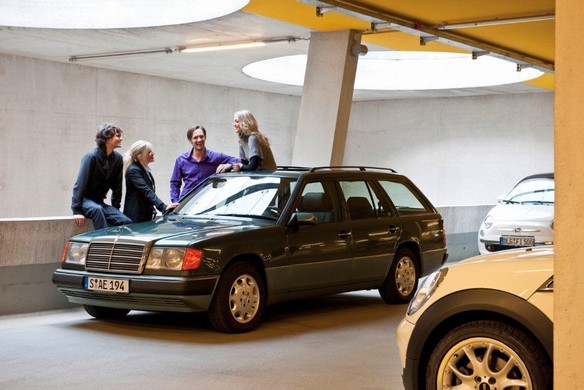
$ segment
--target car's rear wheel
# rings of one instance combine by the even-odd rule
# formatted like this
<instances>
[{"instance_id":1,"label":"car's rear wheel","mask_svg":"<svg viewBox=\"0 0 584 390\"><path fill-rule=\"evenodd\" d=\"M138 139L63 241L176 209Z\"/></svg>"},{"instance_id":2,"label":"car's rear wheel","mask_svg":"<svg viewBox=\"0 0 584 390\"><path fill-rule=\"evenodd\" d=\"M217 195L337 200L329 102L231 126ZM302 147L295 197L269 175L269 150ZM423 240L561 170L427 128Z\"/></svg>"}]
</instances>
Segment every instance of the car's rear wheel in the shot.
<instances>
[{"instance_id":1,"label":"car's rear wheel","mask_svg":"<svg viewBox=\"0 0 584 390\"><path fill-rule=\"evenodd\" d=\"M129 312L130 310L126 309L122 309L105 307L89 305L83 305L87 313L95 318L100 319L117 319L125 317Z\"/></svg>"},{"instance_id":2,"label":"car's rear wheel","mask_svg":"<svg viewBox=\"0 0 584 390\"><path fill-rule=\"evenodd\" d=\"M402 248L397 251L387 276L379 290L382 299L387 303L401 304L409 302L412 298L416 290L418 283L419 273L416 261L416 256L410 249Z\"/></svg>"},{"instance_id":3,"label":"car's rear wheel","mask_svg":"<svg viewBox=\"0 0 584 390\"><path fill-rule=\"evenodd\" d=\"M252 330L259 322L261 318L265 304L265 296L263 280L260 274L251 264L243 262L239 262L230 266L223 274L220 279L208 313L211 324L216 330L227 333L240 333Z\"/></svg>"},{"instance_id":4,"label":"car's rear wheel","mask_svg":"<svg viewBox=\"0 0 584 390\"><path fill-rule=\"evenodd\" d=\"M460 388L485 389L552 389L552 366L539 344L523 331L517 328L501 322L486 320L477 320L458 326L443 337L432 352L426 369L426 389Z\"/></svg>"}]
</instances>

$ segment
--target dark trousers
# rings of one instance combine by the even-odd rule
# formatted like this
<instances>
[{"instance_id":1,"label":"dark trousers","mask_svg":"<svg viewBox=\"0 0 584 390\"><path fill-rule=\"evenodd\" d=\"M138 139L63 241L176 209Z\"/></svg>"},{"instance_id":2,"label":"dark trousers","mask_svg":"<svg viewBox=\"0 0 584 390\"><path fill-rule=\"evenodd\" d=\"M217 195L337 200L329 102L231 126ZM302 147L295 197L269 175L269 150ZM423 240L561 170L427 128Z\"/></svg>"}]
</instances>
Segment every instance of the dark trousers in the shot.
<instances>
[{"instance_id":1,"label":"dark trousers","mask_svg":"<svg viewBox=\"0 0 584 390\"><path fill-rule=\"evenodd\" d=\"M82 202L82 210L85 217L91 219L95 230L101 229L110 226L115 226L124 225L132 223L131 219L126 216L119 210L110 205L108 205L102 202L98 203L85 197Z\"/></svg>"}]
</instances>

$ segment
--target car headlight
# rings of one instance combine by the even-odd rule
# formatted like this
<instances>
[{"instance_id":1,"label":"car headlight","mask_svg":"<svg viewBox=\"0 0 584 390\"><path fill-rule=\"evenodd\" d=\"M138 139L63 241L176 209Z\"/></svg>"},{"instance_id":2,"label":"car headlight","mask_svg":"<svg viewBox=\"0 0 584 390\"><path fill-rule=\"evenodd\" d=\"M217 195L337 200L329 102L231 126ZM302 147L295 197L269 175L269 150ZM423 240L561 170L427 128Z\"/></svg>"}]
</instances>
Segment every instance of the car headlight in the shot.
<instances>
[{"instance_id":1,"label":"car headlight","mask_svg":"<svg viewBox=\"0 0 584 390\"><path fill-rule=\"evenodd\" d=\"M426 277L424 281L417 291L409 305L407 311L407 315L413 315L427 302L448 272L448 268L446 267L438 270Z\"/></svg>"},{"instance_id":2,"label":"car headlight","mask_svg":"<svg viewBox=\"0 0 584 390\"><path fill-rule=\"evenodd\" d=\"M491 228L493 224L493 220L492 216L488 215L487 215L483 221L482 224L485 229L487 229Z\"/></svg>"},{"instance_id":3,"label":"car headlight","mask_svg":"<svg viewBox=\"0 0 584 390\"><path fill-rule=\"evenodd\" d=\"M202 257L202 251L194 248L155 248L157 247L151 249L146 263L146 269L163 270L193 270L199 267Z\"/></svg>"},{"instance_id":4,"label":"car headlight","mask_svg":"<svg viewBox=\"0 0 584 390\"><path fill-rule=\"evenodd\" d=\"M86 260L87 251L88 251L89 244L87 243L72 242L68 241L65 245L63 252L62 258L62 262L76 264L84 265Z\"/></svg>"}]
</instances>

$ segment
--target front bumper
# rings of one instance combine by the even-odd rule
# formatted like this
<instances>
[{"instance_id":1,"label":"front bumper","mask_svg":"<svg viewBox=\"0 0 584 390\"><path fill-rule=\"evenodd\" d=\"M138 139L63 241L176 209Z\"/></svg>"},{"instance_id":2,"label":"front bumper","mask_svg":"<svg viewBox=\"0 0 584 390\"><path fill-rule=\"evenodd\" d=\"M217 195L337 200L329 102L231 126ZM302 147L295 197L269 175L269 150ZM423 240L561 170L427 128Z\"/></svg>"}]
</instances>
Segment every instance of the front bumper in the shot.
<instances>
[{"instance_id":1,"label":"front bumper","mask_svg":"<svg viewBox=\"0 0 584 390\"><path fill-rule=\"evenodd\" d=\"M54 272L52 281L61 292L66 295L70 303L135 310L156 311L191 312L208 311L219 276L192 277L179 277L144 275L125 275L89 272L74 270L59 269ZM130 286L130 293L126 294L95 291L84 289L84 281L87 276L122 279L127 280Z\"/></svg>"}]
</instances>

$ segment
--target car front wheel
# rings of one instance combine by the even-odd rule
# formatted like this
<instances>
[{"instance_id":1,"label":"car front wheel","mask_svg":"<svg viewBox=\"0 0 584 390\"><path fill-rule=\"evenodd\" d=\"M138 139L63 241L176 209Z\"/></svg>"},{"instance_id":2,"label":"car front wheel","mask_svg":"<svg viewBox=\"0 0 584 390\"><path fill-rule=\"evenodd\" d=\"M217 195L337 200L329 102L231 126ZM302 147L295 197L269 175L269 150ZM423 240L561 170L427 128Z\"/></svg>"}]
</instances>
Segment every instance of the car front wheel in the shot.
<instances>
[{"instance_id":1,"label":"car front wheel","mask_svg":"<svg viewBox=\"0 0 584 390\"><path fill-rule=\"evenodd\" d=\"M397 251L387 276L379 290L380 295L386 303L400 304L409 302L412 298L416 290L419 278L415 255L410 249L402 248Z\"/></svg>"},{"instance_id":2,"label":"car front wheel","mask_svg":"<svg viewBox=\"0 0 584 390\"><path fill-rule=\"evenodd\" d=\"M243 262L239 262L232 265L225 271L220 279L212 302L208 313L211 324L216 330L227 333L240 333L252 330L259 322L261 318L265 304L264 288L263 281L260 274L252 265Z\"/></svg>"},{"instance_id":3,"label":"car front wheel","mask_svg":"<svg viewBox=\"0 0 584 390\"><path fill-rule=\"evenodd\" d=\"M117 319L125 317L129 312L130 310L126 309L122 309L105 307L89 305L84 305L86 312L95 318L100 319Z\"/></svg>"},{"instance_id":4,"label":"car front wheel","mask_svg":"<svg viewBox=\"0 0 584 390\"><path fill-rule=\"evenodd\" d=\"M551 363L539 345L528 335L523 331L507 324L488 320L477 320L462 325L449 332L437 345L432 352L427 366L426 377L427 389L463 388L476 389L552 389L552 370Z\"/></svg>"}]
</instances>

